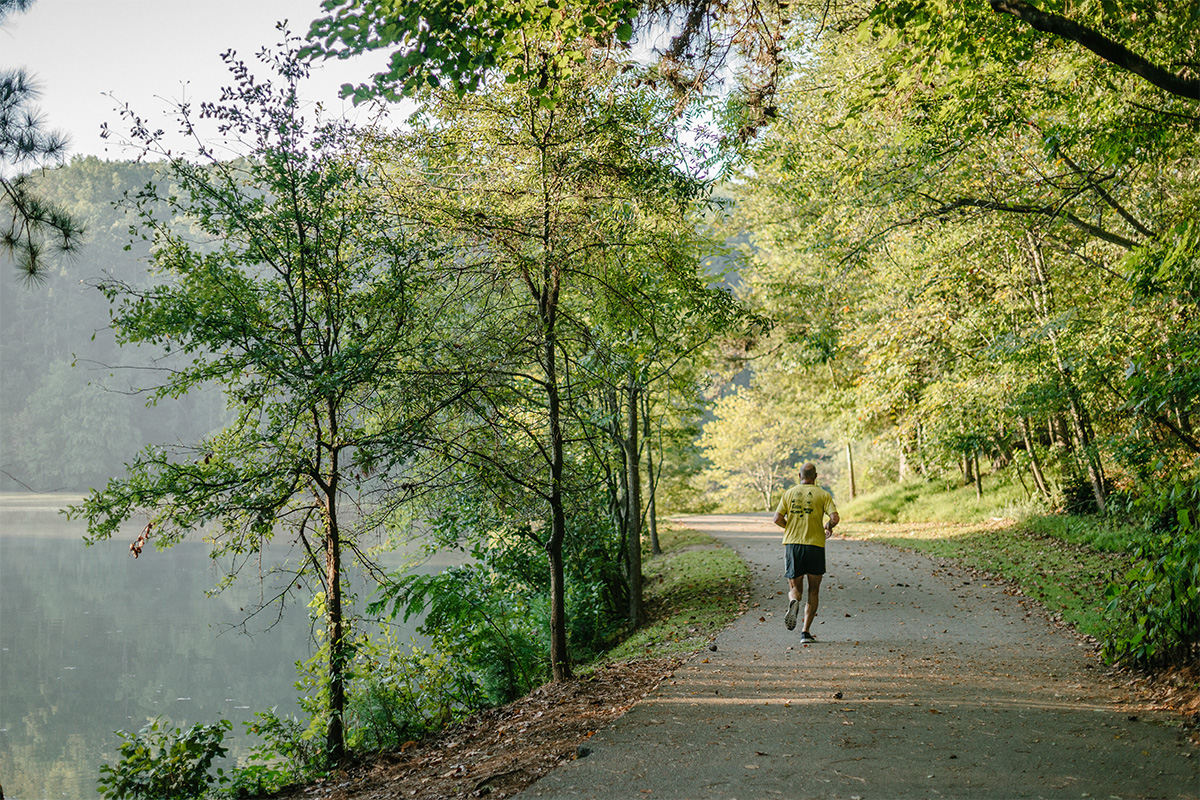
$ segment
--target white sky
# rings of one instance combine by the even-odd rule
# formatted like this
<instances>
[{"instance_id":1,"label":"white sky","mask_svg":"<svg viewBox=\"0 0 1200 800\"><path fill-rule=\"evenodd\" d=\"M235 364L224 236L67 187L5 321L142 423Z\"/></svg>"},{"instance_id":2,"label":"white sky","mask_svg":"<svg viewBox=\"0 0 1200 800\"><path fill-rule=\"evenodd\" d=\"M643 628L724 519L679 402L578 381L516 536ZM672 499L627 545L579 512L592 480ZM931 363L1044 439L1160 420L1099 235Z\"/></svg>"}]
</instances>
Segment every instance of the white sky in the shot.
<instances>
[{"instance_id":1,"label":"white sky","mask_svg":"<svg viewBox=\"0 0 1200 800\"><path fill-rule=\"evenodd\" d=\"M115 141L99 138L102 121L118 132L125 132L116 108L126 103L143 118L168 131L173 131L172 101L185 99L195 102L218 99L220 88L232 82L219 54L231 48L250 65L260 47L281 41L276 22L287 18L294 33L305 34L312 19L324 15L317 0L37 0L26 13L11 13L0 30L0 68L26 67L42 90L38 105L49 128L70 134L71 153L117 159L134 157ZM354 119L367 119L368 112L338 98L340 84L364 82L387 62L386 53L374 53L351 60L325 62L314 71L306 92L308 99L323 101L327 112L344 113Z\"/></svg>"}]
</instances>

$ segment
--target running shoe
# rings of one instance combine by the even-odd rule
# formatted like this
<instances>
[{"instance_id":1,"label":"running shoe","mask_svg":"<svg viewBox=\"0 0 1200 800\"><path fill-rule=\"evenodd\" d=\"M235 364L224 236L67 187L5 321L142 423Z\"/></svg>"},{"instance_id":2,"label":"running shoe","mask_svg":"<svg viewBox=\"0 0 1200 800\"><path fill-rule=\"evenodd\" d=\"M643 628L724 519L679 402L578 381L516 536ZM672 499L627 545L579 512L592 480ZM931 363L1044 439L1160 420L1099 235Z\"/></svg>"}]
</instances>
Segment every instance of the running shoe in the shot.
<instances>
[{"instance_id":1,"label":"running shoe","mask_svg":"<svg viewBox=\"0 0 1200 800\"><path fill-rule=\"evenodd\" d=\"M786 628L791 631L795 628L798 615L800 608L800 603L798 599L794 599L789 601L789 606L784 619Z\"/></svg>"}]
</instances>

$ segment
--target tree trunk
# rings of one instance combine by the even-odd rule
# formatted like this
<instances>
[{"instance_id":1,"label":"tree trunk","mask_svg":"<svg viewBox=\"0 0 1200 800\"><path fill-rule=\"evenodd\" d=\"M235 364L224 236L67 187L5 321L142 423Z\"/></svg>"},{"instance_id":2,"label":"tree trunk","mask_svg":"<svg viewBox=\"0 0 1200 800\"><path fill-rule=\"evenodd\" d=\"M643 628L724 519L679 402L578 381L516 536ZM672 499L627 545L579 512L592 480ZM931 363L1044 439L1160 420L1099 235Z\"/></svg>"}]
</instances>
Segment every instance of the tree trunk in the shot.
<instances>
[{"instance_id":1,"label":"tree trunk","mask_svg":"<svg viewBox=\"0 0 1200 800\"><path fill-rule=\"evenodd\" d=\"M971 458L973 463L974 477L974 481L977 498L982 499L983 493L982 489L981 472L979 464L978 449L972 453Z\"/></svg>"},{"instance_id":2,"label":"tree trunk","mask_svg":"<svg viewBox=\"0 0 1200 800\"><path fill-rule=\"evenodd\" d=\"M846 453L849 482L849 496L852 501L856 496L856 481L854 467L852 448L852 443L846 442Z\"/></svg>"},{"instance_id":3,"label":"tree trunk","mask_svg":"<svg viewBox=\"0 0 1200 800\"><path fill-rule=\"evenodd\" d=\"M329 686L329 717L326 740L326 755L334 763L344 760L346 755L344 721L346 698L346 676L349 660L346 631L344 625L340 579L340 536L336 516L331 506L336 502L331 496L325 500L331 507L327 510L325 543L326 557L326 619L329 648L328 672Z\"/></svg>"},{"instance_id":4,"label":"tree trunk","mask_svg":"<svg viewBox=\"0 0 1200 800\"><path fill-rule=\"evenodd\" d=\"M924 427L918 422L916 426L916 444L918 460L918 469L922 478L927 478L929 474L929 469L926 460L926 451L924 437Z\"/></svg>"},{"instance_id":5,"label":"tree trunk","mask_svg":"<svg viewBox=\"0 0 1200 800\"><path fill-rule=\"evenodd\" d=\"M1063 418L1061 414L1054 414L1050 416L1048 423L1048 432L1052 443L1066 451L1071 451L1071 440L1069 427Z\"/></svg>"},{"instance_id":6,"label":"tree trunk","mask_svg":"<svg viewBox=\"0 0 1200 800\"><path fill-rule=\"evenodd\" d=\"M644 618L641 553L641 497L640 450L638 445L640 400L638 388L632 377L626 388L627 434L624 440L625 460L627 472L628 533L629 593L628 615L630 623L634 626L640 625Z\"/></svg>"},{"instance_id":7,"label":"tree trunk","mask_svg":"<svg viewBox=\"0 0 1200 800\"><path fill-rule=\"evenodd\" d=\"M340 471L339 450L335 447L329 447L328 481L320 487L323 505L325 549L326 618L328 642L329 716L326 739L326 755L334 764L346 759L345 730L346 683L351 657L344 617L341 578L340 528L337 504ZM335 405L330 400L326 412L328 442L336 442L338 437L338 418Z\"/></svg>"},{"instance_id":8,"label":"tree trunk","mask_svg":"<svg viewBox=\"0 0 1200 800\"><path fill-rule=\"evenodd\" d=\"M551 532L544 545L550 568L550 639L549 646L553 681L558 682L568 680L572 675L567 634L565 604L565 574L563 552L566 530L563 490L563 477L565 465L560 388L557 381L557 347L556 324L562 277L561 271L557 264L551 222L553 203L547 142L543 140L540 156L541 182L541 286L539 292L530 276L526 275L526 281L536 301L544 337L544 364L549 436Z\"/></svg>"},{"instance_id":9,"label":"tree trunk","mask_svg":"<svg viewBox=\"0 0 1200 800\"><path fill-rule=\"evenodd\" d=\"M647 518L652 555L660 555L662 552L658 538L657 525L656 494L658 479L658 474L655 467L651 433L650 400L650 394L648 390L643 390L642 396L643 404L642 414L643 426L643 443L647 456L647 487L648 491L647 506Z\"/></svg>"},{"instance_id":10,"label":"tree trunk","mask_svg":"<svg viewBox=\"0 0 1200 800\"><path fill-rule=\"evenodd\" d=\"M1091 431L1090 419L1077 390L1071 379L1069 370L1065 370L1062 375L1067 390L1072 420L1087 474L1099 512L1104 513L1106 509L1106 481Z\"/></svg>"},{"instance_id":11,"label":"tree trunk","mask_svg":"<svg viewBox=\"0 0 1200 800\"><path fill-rule=\"evenodd\" d=\"M974 476L971 454L963 453L959 464L963 474L963 486L974 484Z\"/></svg>"},{"instance_id":12,"label":"tree trunk","mask_svg":"<svg viewBox=\"0 0 1200 800\"><path fill-rule=\"evenodd\" d=\"M545 347L546 361L545 365L548 400L548 416L551 452L550 479L551 532L546 542L546 551L550 568L550 654L553 680L557 682L568 680L572 675L566 629L565 596L565 575L563 553L566 526L562 484L564 467L563 434L561 426L561 399L557 382L556 359L556 340L552 329L547 335Z\"/></svg>"},{"instance_id":13,"label":"tree trunk","mask_svg":"<svg viewBox=\"0 0 1200 800\"><path fill-rule=\"evenodd\" d=\"M1018 422L1027 453L1029 454L1032 474L1039 491L1048 502L1051 500L1051 494L1043 472L1030 433L1030 427L1027 418L1023 416L1018 418Z\"/></svg>"},{"instance_id":14,"label":"tree trunk","mask_svg":"<svg viewBox=\"0 0 1200 800\"><path fill-rule=\"evenodd\" d=\"M627 552L628 526L628 510L627 493L628 471L624 463L625 449L623 424L624 420L624 409L615 389L609 388L603 393L605 417L610 421L606 423L605 430L612 443L620 449L622 459L620 468L609 471L609 512L618 541L618 551L622 560L622 565L627 568L625 561Z\"/></svg>"}]
</instances>

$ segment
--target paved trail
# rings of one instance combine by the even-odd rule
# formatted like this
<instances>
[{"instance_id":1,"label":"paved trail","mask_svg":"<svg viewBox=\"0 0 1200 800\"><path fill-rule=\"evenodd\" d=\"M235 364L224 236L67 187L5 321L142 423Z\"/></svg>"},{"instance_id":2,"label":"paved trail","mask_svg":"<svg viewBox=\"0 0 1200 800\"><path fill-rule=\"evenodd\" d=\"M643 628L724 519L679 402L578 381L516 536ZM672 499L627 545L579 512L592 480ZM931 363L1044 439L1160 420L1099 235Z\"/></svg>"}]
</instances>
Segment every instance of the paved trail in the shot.
<instances>
[{"instance_id":1,"label":"paved trail","mask_svg":"<svg viewBox=\"0 0 1200 800\"><path fill-rule=\"evenodd\" d=\"M852 800L910 798L1200 798L1200 754L1182 740L1174 719L1138 706L1106 676L1074 636L1052 625L1037 610L973 575L873 543L832 539L827 550L828 567L813 645L800 645L799 630L785 630L781 538L766 514L688 517L683 523L710 532L745 558L753 570L751 609L716 639L716 650L702 652L610 728L590 739L591 753L560 768L524 792L521 798L688 798L842 798Z\"/></svg>"}]
</instances>

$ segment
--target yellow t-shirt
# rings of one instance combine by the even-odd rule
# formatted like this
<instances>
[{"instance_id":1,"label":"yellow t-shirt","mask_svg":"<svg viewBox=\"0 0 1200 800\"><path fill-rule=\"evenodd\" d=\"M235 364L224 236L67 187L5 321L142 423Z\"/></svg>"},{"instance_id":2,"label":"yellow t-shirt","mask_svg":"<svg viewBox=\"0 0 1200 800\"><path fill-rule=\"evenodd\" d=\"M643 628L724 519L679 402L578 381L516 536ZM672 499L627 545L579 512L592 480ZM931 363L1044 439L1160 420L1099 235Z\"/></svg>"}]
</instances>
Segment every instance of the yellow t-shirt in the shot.
<instances>
[{"instance_id":1,"label":"yellow t-shirt","mask_svg":"<svg viewBox=\"0 0 1200 800\"><path fill-rule=\"evenodd\" d=\"M805 544L825 547L824 517L837 511L836 506L831 495L820 487L812 484L799 484L785 491L775 513L783 514L786 520L783 544Z\"/></svg>"}]
</instances>

